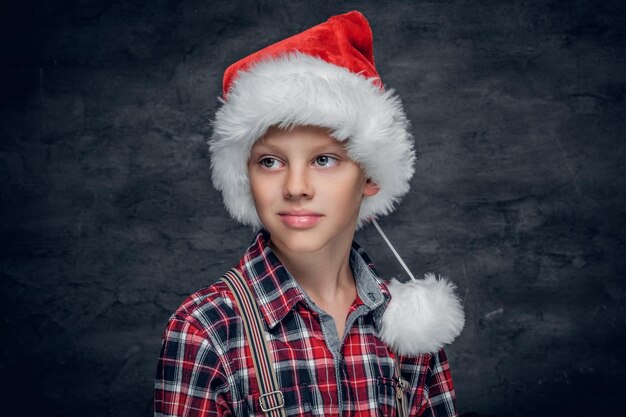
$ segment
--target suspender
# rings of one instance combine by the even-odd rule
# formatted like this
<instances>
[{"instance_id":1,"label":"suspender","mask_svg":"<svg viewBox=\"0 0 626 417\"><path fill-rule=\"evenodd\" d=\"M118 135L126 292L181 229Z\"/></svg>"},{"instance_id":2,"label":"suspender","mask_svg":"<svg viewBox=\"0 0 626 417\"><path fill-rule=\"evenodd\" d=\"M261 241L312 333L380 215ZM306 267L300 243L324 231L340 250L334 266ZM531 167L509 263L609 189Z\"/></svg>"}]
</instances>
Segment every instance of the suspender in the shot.
<instances>
[{"instance_id":1,"label":"suspender","mask_svg":"<svg viewBox=\"0 0 626 417\"><path fill-rule=\"evenodd\" d=\"M251 291L245 280L237 269L233 268L221 278L231 291L238 306L242 322L250 350L260 392L259 404L263 412L269 417L286 417L283 394L280 390L274 370L272 359L265 335L264 324L260 315L259 308Z\"/></svg>"}]
</instances>

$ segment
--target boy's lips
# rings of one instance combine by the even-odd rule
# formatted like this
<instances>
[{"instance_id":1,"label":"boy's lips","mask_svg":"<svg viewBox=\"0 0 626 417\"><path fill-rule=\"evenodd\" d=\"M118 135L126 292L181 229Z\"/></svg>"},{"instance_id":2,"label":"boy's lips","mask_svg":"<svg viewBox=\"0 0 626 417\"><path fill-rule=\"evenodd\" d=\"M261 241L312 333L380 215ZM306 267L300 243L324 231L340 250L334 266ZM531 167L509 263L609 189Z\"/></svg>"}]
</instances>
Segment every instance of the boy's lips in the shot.
<instances>
[{"instance_id":1,"label":"boy's lips","mask_svg":"<svg viewBox=\"0 0 626 417\"><path fill-rule=\"evenodd\" d=\"M278 213L279 217L280 217L282 222L289 227L294 228L303 228L301 229L309 228L315 225L322 219L323 215L319 213L306 210L286 210Z\"/></svg>"}]
</instances>

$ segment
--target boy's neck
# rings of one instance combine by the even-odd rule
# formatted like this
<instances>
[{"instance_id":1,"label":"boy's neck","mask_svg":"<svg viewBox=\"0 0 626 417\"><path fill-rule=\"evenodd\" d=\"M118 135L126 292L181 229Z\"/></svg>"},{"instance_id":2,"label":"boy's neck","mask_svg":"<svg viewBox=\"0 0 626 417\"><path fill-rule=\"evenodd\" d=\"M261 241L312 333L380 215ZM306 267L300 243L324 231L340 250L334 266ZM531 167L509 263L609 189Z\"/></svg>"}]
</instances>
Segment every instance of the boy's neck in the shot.
<instances>
[{"instance_id":1,"label":"boy's neck","mask_svg":"<svg viewBox=\"0 0 626 417\"><path fill-rule=\"evenodd\" d=\"M295 253L286 248L282 248L270 241L270 244L278 258L306 293L318 304L323 305L337 302L337 299L344 299L348 298L352 301L356 295L355 283L350 264L350 254L353 235L342 240L326 246L318 251L310 253Z\"/></svg>"}]
</instances>

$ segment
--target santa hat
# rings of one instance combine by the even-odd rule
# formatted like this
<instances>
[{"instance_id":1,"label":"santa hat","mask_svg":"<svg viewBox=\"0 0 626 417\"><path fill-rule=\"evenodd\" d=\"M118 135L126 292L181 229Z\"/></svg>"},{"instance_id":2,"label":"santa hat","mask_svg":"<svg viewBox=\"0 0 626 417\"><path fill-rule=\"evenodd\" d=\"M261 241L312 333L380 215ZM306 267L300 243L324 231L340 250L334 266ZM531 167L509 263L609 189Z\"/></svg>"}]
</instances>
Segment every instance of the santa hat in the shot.
<instances>
[{"instance_id":1,"label":"santa hat","mask_svg":"<svg viewBox=\"0 0 626 417\"><path fill-rule=\"evenodd\" d=\"M362 225L372 218L390 213L398 201L409 189L415 159L412 136L401 102L391 89L384 89L374 64L372 32L366 19L361 13L354 11L333 17L327 21L296 35L269 46L240 60L227 69L224 76L222 105L215 117L210 145L213 184L222 193L225 206L233 217L243 223L257 228L261 227L251 195L247 170L247 163L252 145L272 126L288 127L298 125L310 125L328 128L333 138L346 143L348 156L362 167L368 177L381 188L376 195L364 199L360 209L358 225Z\"/></svg>"},{"instance_id":2,"label":"santa hat","mask_svg":"<svg viewBox=\"0 0 626 417\"><path fill-rule=\"evenodd\" d=\"M359 215L359 227L371 220L396 254L374 218L390 213L401 197L408 192L415 159L412 136L401 102L392 90L384 87L374 64L372 32L366 19L360 12L353 12L331 17L328 21L252 54L230 66L224 74L222 106L216 114L210 146L213 184L222 194L226 208L234 218L243 223L257 228L262 226L256 211L250 189L247 164L253 144L273 126L286 127L308 125L328 128L334 139L346 143L347 155L362 167L367 176L381 188L376 195L363 199ZM408 355L435 352L458 336L464 324L463 311L452 284L428 275L424 280L413 280L403 284L393 280L388 286L392 299L383 316L380 336L397 354Z\"/></svg>"}]
</instances>

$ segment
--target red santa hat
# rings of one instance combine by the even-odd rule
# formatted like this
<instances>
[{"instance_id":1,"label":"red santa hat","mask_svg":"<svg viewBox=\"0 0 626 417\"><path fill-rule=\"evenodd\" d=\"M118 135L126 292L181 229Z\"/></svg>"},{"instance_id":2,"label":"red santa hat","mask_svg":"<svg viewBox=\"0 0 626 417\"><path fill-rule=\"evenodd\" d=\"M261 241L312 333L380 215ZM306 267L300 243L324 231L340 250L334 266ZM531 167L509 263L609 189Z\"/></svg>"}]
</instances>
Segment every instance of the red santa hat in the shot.
<instances>
[{"instance_id":1,"label":"red santa hat","mask_svg":"<svg viewBox=\"0 0 626 417\"><path fill-rule=\"evenodd\" d=\"M296 35L269 46L240 60L227 69L224 76L222 105L215 117L210 145L213 184L222 193L225 206L233 217L243 223L258 228L261 224L256 212L250 190L247 168L251 147L272 126L288 127L298 125L310 125L328 128L333 138L346 143L348 156L362 167L367 175L381 188L375 196L365 198L360 209L359 226L376 217L390 213L401 197L408 192L415 159L412 136L401 102L392 89L385 89L374 64L372 32L366 19L361 13L354 11L333 17L327 21Z\"/></svg>"},{"instance_id":2,"label":"red santa hat","mask_svg":"<svg viewBox=\"0 0 626 417\"><path fill-rule=\"evenodd\" d=\"M392 89L385 88L374 65L372 32L366 19L361 13L355 11L333 17L323 23L252 54L230 66L224 74L222 106L216 114L210 146L213 184L222 193L225 205L232 216L240 222L257 228L262 226L255 209L249 182L247 164L252 146L272 126L287 127L299 125L310 125L328 128L334 139L345 143L348 154L381 189L378 193L363 200L359 215L359 227L365 223L378 217L390 213L400 198L408 192L415 158L412 135L401 102ZM381 339L397 353L403 355L414 355L427 352L435 352L458 336L464 324L464 314L459 300L454 293L454 285L428 274L424 280L413 279L403 284L393 280L388 286L392 299L382 319Z\"/></svg>"}]
</instances>

